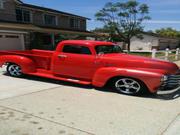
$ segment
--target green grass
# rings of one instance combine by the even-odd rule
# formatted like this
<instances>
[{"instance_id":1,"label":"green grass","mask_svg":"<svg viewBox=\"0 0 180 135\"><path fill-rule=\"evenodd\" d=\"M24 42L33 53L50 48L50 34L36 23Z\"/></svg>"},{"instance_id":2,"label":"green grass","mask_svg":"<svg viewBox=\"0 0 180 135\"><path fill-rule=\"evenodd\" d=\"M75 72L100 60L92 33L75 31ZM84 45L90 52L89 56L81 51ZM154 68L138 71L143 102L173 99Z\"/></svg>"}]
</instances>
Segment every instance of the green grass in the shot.
<instances>
[{"instance_id":1,"label":"green grass","mask_svg":"<svg viewBox=\"0 0 180 135\"><path fill-rule=\"evenodd\" d=\"M128 54L135 55L148 57L151 57L152 54L147 52L148 53L144 52L132 52Z\"/></svg>"},{"instance_id":2,"label":"green grass","mask_svg":"<svg viewBox=\"0 0 180 135\"><path fill-rule=\"evenodd\" d=\"M152 57L152 53L148 52L132 52L129 54L135 55L147 57ZM165 55L165 53L159 52L160 53L156 53L156 57L166 56Z\"/></svg>"},{"instance_id":3,"label":"green grass","mask_svg":"<svg viewBox=\"0 0 180 135\"><path fill-rule=\"evenodd\" d=\"M140 56L147 57L151 58L152 57L152 53L148 52L132 52L128 54ZM164 59L165 59L165 55L166 54L162 52L158 52L157 54L156 52L156 58ZM176 61L175 58L175 53L174 52L170 54L169 55L169 59L168 57L169 61ZM164 57L164 58L163 58L163 57Z\"/></svg>"}]
</instances>

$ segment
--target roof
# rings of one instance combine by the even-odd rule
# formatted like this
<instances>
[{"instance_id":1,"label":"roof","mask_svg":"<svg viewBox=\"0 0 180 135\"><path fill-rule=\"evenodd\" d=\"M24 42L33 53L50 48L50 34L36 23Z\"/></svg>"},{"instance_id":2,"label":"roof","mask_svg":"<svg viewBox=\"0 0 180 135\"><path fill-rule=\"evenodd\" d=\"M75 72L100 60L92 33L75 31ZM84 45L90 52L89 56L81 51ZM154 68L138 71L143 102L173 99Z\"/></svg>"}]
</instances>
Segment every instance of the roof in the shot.
<instances>
[{"instance_id":1,"label":"roof","mask_svg":"<svg viewBox=\"0 0 180 135\"><path fill-rule=\"evenodd\" d=\"M178 39L179 41L179 38L173 37L163 36L159 34L151 32L142 32L142 34L143 34L155 37L159 38L163 38L174 39Z\"/></svg>"},{"instance_id":2,"label":"roof","mask_svg":"<svg viewBox=\"0 0 180 135\"><path fill-rule=\"evenodd\" d=\"M85 17L73 14L61 11L49 8L40 6L38 6L30 4L23 3L21 0L15 0L21 4L19 5L26 7L35 9L47 11L56 13L65 15L77 17L86 19L90 20L90 18Z\"/></svg>"},{"instance_id":3,"label":"roof","mask_svg":"<svg viewBox=\"0 0 180 135\"><path fill-rule=\"evenodd\" d=\"M14 0L19 3L24 3L20 0Z\"/></svg>"},{"instance_id":4,"label":"roof","mask_svg":"<svg viewBox=\"0 0 180 135\"><path fill-rule=\"evenodd\" d=\"M171 39L180 40L179 38L173 37L163 36L156 33L150 32L141 32L140 34L148 35L151 36L159 38L166 38ZM99 36L107 37L111 34L107 33L95 32L96 35ZM120 37L117 35L113 35L113 36L117 37L115 36Z\"/></svg>"},{"instance_id":5,"label":"roof","mask_svg":"<svg viewBox=\"0 0 180 135\"><path fill-rule=\"evenodd\" d=\"M83 31L79 30L78 31L76 30L65 29L59 28L43 27L34 25L32 24L26 24L14 22L9 22L1 21L0 19L0 29L10 29L28 32L30 31L35 32L41 32L58 34L59 33L68 34L72 34L85 35L90 36L95 35L91 32L82 30Z\"/></svg>"}]
</instances>

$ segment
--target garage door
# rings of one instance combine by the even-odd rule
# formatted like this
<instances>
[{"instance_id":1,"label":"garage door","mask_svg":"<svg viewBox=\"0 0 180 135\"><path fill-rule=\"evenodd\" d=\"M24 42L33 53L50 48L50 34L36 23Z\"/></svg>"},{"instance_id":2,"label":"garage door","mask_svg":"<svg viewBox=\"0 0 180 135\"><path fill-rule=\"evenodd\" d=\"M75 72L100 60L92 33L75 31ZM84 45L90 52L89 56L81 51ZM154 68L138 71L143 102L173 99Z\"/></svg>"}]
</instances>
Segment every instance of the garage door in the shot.
<instances>
[{"instance_id":1,"label":"garage door","mask_svg":"<svg viewBox=\"0 0 180 135\"><path fill-rule=\"evenodd\" d=\"M24 48L24 39L23 34L14 34L4 33L0 33L0 50L23 50Z\"/></svg>"}]
</instances>

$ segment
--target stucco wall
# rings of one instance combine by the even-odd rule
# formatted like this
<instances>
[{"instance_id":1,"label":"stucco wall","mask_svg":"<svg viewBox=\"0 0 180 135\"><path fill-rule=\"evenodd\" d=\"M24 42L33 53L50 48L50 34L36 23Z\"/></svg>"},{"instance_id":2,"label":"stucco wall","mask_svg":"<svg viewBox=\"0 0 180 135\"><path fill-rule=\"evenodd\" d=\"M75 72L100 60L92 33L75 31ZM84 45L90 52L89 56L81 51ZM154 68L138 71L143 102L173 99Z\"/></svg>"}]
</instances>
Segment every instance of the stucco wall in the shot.
<instances>
[{"instance_id":1,"label":"stucco wall","mask_svg":"<svg viewBox=\"0 0 180 135\"><path fill-rule=\"evenodd\" d=\"M131 40L131 50L145 50L149 51L153 49L151 48L155 48L159 50L165 50L167 48L171 49L175 49L179 46L179 42L180 43L178 39L168 38L157 37L149 35L145 35L144 33L143 38L144 39L140 39L136 37L133 37Z\"/></svg>"},{"instance_id":2,"label":"stucco wall","mask_svg":"<svg viewBox=\"0 0 180 135\"><path fill-rule=\"evenodd\" d=\"M158 46L158 38L151 36L147 35L143 35L143 39L140 39L136 37L133 37L131 40L131 50L151 50L153 46Z\"/></svg>"}]
</instances>

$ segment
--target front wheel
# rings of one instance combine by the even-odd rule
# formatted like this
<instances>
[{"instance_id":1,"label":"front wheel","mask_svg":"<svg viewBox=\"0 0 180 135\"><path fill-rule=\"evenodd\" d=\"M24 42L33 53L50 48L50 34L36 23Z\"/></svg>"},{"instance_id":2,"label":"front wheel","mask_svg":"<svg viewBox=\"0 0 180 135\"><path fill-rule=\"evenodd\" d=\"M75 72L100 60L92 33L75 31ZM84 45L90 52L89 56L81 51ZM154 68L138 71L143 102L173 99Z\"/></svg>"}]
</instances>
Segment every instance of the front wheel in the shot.
<instances>
[{"instance_id":1,"label":"front wheel","mask_svg":"<svg viewBox=\"0 0 180 135\"><path fill-rule=\"evenodd\" d=\"M113 80L111 85L113 88L115 90L120 93L122 93L128 95L137 95L141 94L146 91L147 91L147 88L144 83L138 80L130 78L117 78Z\"/></svg>"},{"instance_id":2,"label":"front wheel","mask_svg":"<svg viewBox=\"0 0 180 135\"><path fill-rule=\"evenodd\" d=\"M9 64L7 67L7 72L10 76L17 77L21 77L23 74L20 66L16 64Z\"/></svg>"}]
</instances>

